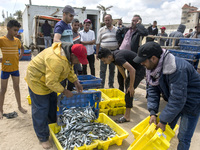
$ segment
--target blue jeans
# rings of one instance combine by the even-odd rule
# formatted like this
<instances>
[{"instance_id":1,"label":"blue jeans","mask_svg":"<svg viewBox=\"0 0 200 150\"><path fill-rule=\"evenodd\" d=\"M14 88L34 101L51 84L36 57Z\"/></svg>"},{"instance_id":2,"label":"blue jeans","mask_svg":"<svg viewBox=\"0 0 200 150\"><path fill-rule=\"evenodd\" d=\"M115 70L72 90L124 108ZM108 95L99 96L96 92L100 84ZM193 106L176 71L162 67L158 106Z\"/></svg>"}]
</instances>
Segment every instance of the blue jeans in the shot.
<instances>
[{"instance_id":1,"label":"blue jeans","mask_svg":"<svg viewBox=\"0 0 200 150\"><path fill-rule=\"evenodd\" d=\"M191 139L195 130L196 126L198 122L199 116L200 114L193 116L195 115L192 115L184 113L180 113L174 120L173 122L169 124L173 130L173 128L174 128L179 118L181 117L180 125L179 130L178 137L179 143L177 149L178 150L189 150L191 141Z\"/></svg>"},{"instance_id":2,"label":"blue jeans","mask_svg":"<svg viewBox=\"0 0 200 150\"><path fill-rule=\"evenodd\" d=\"M55 123L56 121L57 102L57 93L53 92L49 94L45 95L39 95L35 94L29 87L29 92L32 103L32 114L33 126L36 134L40 142L44 142L48 140L49 138L49 130L48 123Z\"/></svg>"},{"instance_id":3,"label":"blue jeans","mask_svg":"<svg viewBox=\"0 0 200 150\"><path fill-rule=\"evenodd\" d=\"M112 64L109 64L109 81L108 85L109 83L109 88L113 88L114 86L113 87L114 81L115 68L115 64L114 63L110 63ZM100 77L102 80L102 88L104 88L105 82L106 72L107 68L107 64L104 64L101 60L100 65Z\"/></svg>"},{"instance_id":4,"label":"blue jeans","mask_svg":"<svg viewBox=\"0 0 200 150\"><path fill-rule=\"evenodd\" d=\"M52 43L52 41L51 36L44 36L45 49L46 48L51 47Z\"/></svg>"}]
</instances>

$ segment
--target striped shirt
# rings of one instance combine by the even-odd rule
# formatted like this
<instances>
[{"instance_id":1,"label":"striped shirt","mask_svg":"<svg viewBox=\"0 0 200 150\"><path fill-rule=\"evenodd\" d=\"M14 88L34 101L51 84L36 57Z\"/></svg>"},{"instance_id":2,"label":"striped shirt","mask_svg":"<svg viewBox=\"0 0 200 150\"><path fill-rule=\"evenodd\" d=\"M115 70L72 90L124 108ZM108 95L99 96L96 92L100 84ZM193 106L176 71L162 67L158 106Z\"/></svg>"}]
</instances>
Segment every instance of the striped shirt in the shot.
<instances>
[{"instance_id":1,"label":"striped shirt","mask_svg":"<svg viewBox=\"0 0 200 150\"><path fill-rule=\"evenodd\" d=\"M110 50L116 50L118 47L118 43L116 37L116 32L118 29L117 27L113 26L111 30L110 30L105 26L99 29L99 30L97 39L96 44L100 44L100 47L109 49Z\"/></svg>"},{"instance_id":2,"label":"striped shirt","mask_svg":"<svg viewBox=\"0 0 200 150\"><path fill-rule=\"evenodd\" d=\"M9 72L11 72L19 70L19 53L18 51L21 47L21 43L19 39L14 37L14 40L10 40L5 36L1 37L0 38L0 46L2 53L3 56L2 61L2 71Z\"/></svg>"}]
</instances>

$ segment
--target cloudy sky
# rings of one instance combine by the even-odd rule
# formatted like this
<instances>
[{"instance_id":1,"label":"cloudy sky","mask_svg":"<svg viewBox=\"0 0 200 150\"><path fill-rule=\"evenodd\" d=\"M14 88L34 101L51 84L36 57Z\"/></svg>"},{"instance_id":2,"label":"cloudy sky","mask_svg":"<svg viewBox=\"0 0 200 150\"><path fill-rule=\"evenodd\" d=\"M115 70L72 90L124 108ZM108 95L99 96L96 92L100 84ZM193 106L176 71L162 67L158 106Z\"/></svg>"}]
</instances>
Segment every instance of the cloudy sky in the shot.
<instances>
[{"instance_id":1,"label":"cloudy sky","mask_svg":"<svg viewBox=\"0 0 200 150\"><path fill-rule=\"evenodd\" d=\"M188 4L191 3L191 5L199 8L200 11L200 0L32 0L32 4L35 5L61 6L70 5L74 7L81 7L85 6L86 8L93 9L98 9L95 7L99 4L103 5L103 6L107 7L112 5L113 7L108 13L112 14L114 19L117 18L122 18L123 22L130 23L131 19L134 14L140 14L143 20L143 23L147 24L148 23L152 23L156 19L159 25L178 24L180 23L181 13L182 9L181 9L184 4ZM2 10L4 10L4 12L8 11L8 14L13 14L16 10L20 10L24 11L25 7L25 4L29 4L29 0L0 0L0 21L3 21L2 14Z\"/></svg>"}]
</instances>

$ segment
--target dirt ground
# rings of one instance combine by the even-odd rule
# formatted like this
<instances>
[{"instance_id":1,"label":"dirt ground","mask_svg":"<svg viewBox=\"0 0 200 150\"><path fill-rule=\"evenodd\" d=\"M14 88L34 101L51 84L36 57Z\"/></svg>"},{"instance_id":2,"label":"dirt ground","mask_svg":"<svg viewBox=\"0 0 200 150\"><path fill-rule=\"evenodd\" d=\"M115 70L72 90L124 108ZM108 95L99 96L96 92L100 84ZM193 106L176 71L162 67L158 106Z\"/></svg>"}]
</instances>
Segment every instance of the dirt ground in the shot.
<instances>
[{"instance_id":1,"label":"dirt ground","mask_svg":"<svg viewBox=\"0 0 200 150\"><path fill-rule=\"evenodd\" d=\"M23 114L18 111L17 106L16 100L14 95L14 91L12 87L12 81L10 78L9 81L7 91L5 98L4 109L4 113L7 113L15 111L18 113L18 117L10 120L4 117L3 120L0 120L0 150L41 150L43 149L38 141L33 128L31 114L31 107L28 103L26 98L28 94L27 84L24 79L27 67L29 62L27 61L20 61L20 86L21 94L22 106L28 110L28 114ZM133 134L131 133L131 129L142 120L148 116L149 114L146 108L145 90L138 88L135 95L136 101L134 101L134 106L131 112L131 122L122 124L119 125L129 133L128 138L124 140L121 146L114 145L109 147L109 150L126 150L134 140ZM191 150L198 150L200 146L200 123L199 121L191 143ZM175 150L178 142L177 137L174 137L171 142L170 150ZM99 76L99 61L96 61L96 76ZM167 104L163 101L161 101L161 110ZM115 85L114 83L115 88L118 88L118 84L116 78L116 73L115 75ZM120 117L121 115L115 116L109 116L113 119ZM53 144L53 148L50 150L57 150L55 144ZM106 83L106 88L108 88L108 86ZM51 138L52 144L53 142Z\"/></svg>"}]
</instances>

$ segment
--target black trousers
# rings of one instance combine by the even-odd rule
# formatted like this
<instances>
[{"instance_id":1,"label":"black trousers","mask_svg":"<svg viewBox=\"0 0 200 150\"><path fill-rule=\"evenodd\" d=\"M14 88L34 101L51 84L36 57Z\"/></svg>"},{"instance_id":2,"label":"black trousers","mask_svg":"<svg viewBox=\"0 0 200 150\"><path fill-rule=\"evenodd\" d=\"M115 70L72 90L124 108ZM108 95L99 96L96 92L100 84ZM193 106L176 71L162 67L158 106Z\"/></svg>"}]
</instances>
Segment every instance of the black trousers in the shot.
<instances>
[{"instance_id":1,"label":"black trousers","mask_svg":"<svg viewBox=\"0 0 200 150\"><path fill-rule=\"evenodd\" d=\"M117 77L119 86L119 90L120 90L124 92L124 79L122 75L119 71L118 69L118 73Z\"/></svg>"},{"instance_id":2,"label":"black trousers","mask_svg":"<svg viewBox=\"0 0 200 150\"><path fill-rule=\"evenodd\" d=\"M88 55L87 57L89 64L90 69L91 71L91 75L95 76L95 67L94 66L95 62L95 58L93 53L92 55ZM82 65L83 67L83 75L87 75L87 65Z\"/></svg>"},{"instance_id":3,"label":"black trousers","mask_svg":"<svg viewBox=\"0 0 200 150\"><path fill-rule=\"evenodd\" d=\"M145 69L143 66L141 69L136 71L134 86L134 89L136 89L140 82L144 79L145 73ZM130 93L129 92L125 94L126 109L127 108L132 108L133 106L133 97L130 97ZM126 90L127 90L130 84L130 75L128 72L128 77L125 82L125 86Z\"/></svg>"}]
</instances>

